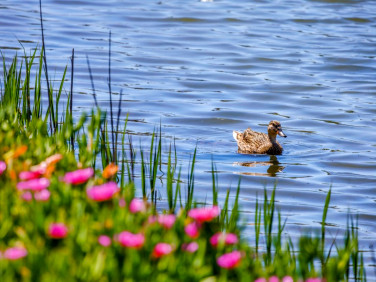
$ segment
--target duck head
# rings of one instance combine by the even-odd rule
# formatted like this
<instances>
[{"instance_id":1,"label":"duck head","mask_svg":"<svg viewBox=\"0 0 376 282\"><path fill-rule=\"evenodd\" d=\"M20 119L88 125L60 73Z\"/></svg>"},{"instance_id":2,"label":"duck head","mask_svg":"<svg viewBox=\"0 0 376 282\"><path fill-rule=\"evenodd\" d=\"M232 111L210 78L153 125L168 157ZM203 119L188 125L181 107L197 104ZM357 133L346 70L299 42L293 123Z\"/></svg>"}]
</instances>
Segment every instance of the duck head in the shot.
<instances>
[{"instance_id":1,"label":"duck head","mask_svg":"<svg viewBox=\"0 0 376 282\"><path fill-rule=\"evenodd\" d=\"M268 126L268 135L271 136L275 137L277 134L282 137L287 137L284 133L281 126L280 122L279 122L275 120L271 120Z\"/></svg>"}]
</instances>

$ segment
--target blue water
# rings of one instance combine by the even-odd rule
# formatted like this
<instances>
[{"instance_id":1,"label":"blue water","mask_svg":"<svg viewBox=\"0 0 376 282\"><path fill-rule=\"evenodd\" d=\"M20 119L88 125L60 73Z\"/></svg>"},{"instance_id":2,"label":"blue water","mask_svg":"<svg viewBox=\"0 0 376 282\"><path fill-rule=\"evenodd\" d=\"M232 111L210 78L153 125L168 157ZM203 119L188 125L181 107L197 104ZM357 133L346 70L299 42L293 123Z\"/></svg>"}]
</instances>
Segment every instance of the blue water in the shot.
<instances>
[{"instance_id":1,"label":"blue water","mask_svg":"<svg viewBox=\"0 0 376 282\"><path fill-rule=\"evenodd\" d=\"M101 108L109 111L108 78L108 39L110 29L112 33L112 89L116 100L123 90L122 123L129 112L128 130L135 144L148 144L150 132L162 125L164 152L168 151L168 145L175 140L184 180L194 148L198 148L195 178L195 198L199 201L211 201L211 158L216 163L219 180L220 201L224 200L228 188L232 189L231 200L234 196L239 177L241 177L240 203L245 222L252 223L256 194L262 195L264 187L270 190L277 183L277 204L287 221L287 233L293 237L308 228L319 228L326 192L332 187L332 197L328 217L332 239L345 228L348 211L359 215L359 229L361 248L369 264L376 233L376 60L376 2L357 0L314 0L215 1L210 2L190 1L88 1L45 0L43 4L45 34L50 75L59 80L66 65L70 66L71 50L75 49L74 107L75 117L79 117L83 111L89 112L94 105L86 61L87 54L93 70L95 86ZM0 4L0 48L9 63L15 52L22 53L21 42L27 51L41 44L38 1L4 0ZM274 118L280 121L288 137L280 141L284 148L284 155L276 157L238 154L236 144L232 137L232 130L243 130L249 127L257 131L266 132L267 123ZM162 176L158 186L162 205L166 198ZM246 230L245 237L252 238L253 230L251 225ZM68 93L70 82L68 78L65 88Z\"/></svg>"}]
</instances>

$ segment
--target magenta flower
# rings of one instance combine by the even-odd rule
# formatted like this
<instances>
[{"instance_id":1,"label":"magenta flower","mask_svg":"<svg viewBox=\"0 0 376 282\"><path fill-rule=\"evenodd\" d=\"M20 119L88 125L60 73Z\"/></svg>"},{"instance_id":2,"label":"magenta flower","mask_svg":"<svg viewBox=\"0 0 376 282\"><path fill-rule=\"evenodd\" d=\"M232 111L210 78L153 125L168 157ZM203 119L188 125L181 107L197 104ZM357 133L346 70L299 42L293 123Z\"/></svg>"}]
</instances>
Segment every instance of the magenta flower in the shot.
<instances>
[{"instance_id":1,"label":"magenta flower","mask_svg":"<svg viewBox=\"0 0 376 282\"><path fill-rule=\"evenodd\" d=\"M50 196L50 191L47 189L43 189L43 190L35 192L34 195L34 197L36 201L40 201L45 202L49 200Z\"/></svg>"},{"instance_id":2,"label":"magenta flower","mask_svg":"<svg viewBox=\"0 0 376 282\"><path fill-rule=\"evenodd\" d=\"M200 226L198 223L194 222L190 223L191 224L186 225L184 229L186 234L191 238L194 239L198 238L199 234L199 230Z\"/></svg>"},{"instance_id":3,"label":"magenta flower","mask_svg":"<svg viewBox=\"0 0 376 282\"><path fill-rule=\"evenodd\" d=\"M192 242L190 243L186 243L182 245L182 250L192 253L196 252L198 250L199 246L197 242Z\"/></svg>"},{"instance_id":4,"label":"magenta flower","mask_svg":"<svg viewBox=\"0 0 376 282\"><path fill-rule=\"evenodd\" d=\"M158 223L162 225L164 228L169 229L173 226L176 220L176 216L172 214L167 214L169 215L159 215L158 218Z\"/></svg>"},{"instance_id":5,"label":"magenta flower","mask_svg":"<svg viewBox=\"0 0 376 282\"><path fill-rule=\"evenodd\" d=\"M111 199L114 195L115 194L120 191L120 190L115 182L109 182L104 184L96 186L93 186L86 190L87 194L87 195L91 200L98 201L106 201Z\"/></svg>"},{"instance_id":6,"label":"magenta flower","mask_svg":"<svg viewBox=\"0 0 376 282\"><path fill-rule=\"evenodd\" d=\"M133 198L129 206L129 209L131 213L144 212L146 211L146 205L144 201L136 198Z\"/></svg>"},{"instance_id":7,"label":"magenta flower","mask_svg":"<svg viewBox=\"0 0 376 282\"><path fill-rule=\"evenodd\" d=\"M111 238L109 236L105 235L102 235L98 237L98 243L103 246L106 247L110 246L111 244Z\"/></svg>"},{"instance_id":8,"label":"magenta flower","mask_svg":"<svg viewBox=\"0 0 376 282\"><path fill-rule=\"evenodd\" d=\"M38 191L49 188L50 182L47 178L37 178L39 179L34 179L17 183L17 189L22 190L29 190Z\"/></svg>"},{"instance_id":9,"label":"magenta flower","mask_svg":"<svg viewBox=\"0 0 376 282\"><path fill-rule=\"evenodd\" d=\"M173 251L173 247L169 244L167 243L157 243L153 250L152 256L155 258L159 258L163 256L165 256L169 254Z\"/></svg>"},{"instance_id":10,"label":"magenta flower","mask_svg":"<svg viewBox=\"0 0 376 282\"><path fill-rule=\"evenodd\" d=\"M25 181L34 179L38 178L43 174L39 171L23 171L19 173L19 179Z\"/></svg>"},{"instance_id":11,"label":"magenta flower","mask_svg":"<svg viewBox=\"0 0 376 282\"><path fill-rule=\"evenodd\" d=\"M225 254L217 258L217 263L221 268L230 269L234 268L238 266L241 260L242 255L240 251L233 251L233 252Z\"/></svg>"},{"instance_id":12,"label":"magenta flower","mask_svg":"<svg viewBox=\"0 0 376 282\"><path fill-rule=\"evenodd\" d=\"M6 167L7 167L5 162L4 161L0 161L0 174L1 176L6 169Z\"/></svg>"},{"instance_id":13,"label":"magenta flower","mask_svg":"<svg viewBox=\"0 0 376 282\"><path fill-rule=\"evenodd\" d=\"M158 217L154 215L150 215L148 218L147 222L149 223L147 224L152 224L156 222L157 222L158 218Z\"/></svg>"},{"instance_id":14,"label":"magenta flower","mask_svg":"<svg viewBox=\"0 0 376 282\"><path fill-rule=\"evenodd\" d=\"M294 279L290 276L286 276L282 278L282 282L294 282Z\"/></svg>"},{"instance_id":15,"label":"magenta flower","mask_svg":"<svg viewBox=\"0 0 376 282\"><path fill-rule=\"evenodd\" d=\"M220 214L220 210L218 206L214 206L209 208L205 207L201 208L196 208L192 209L188 212L188 216L200 223L207 222L212 220Z\"/></svg>"},{"instance_id":16,"label":"magenta flower","mask_svg":"<svg viewBox=\"0 0 376 282\"><path fill-rule=\"evenodd\" d=\"M269 277L269 282L279 282L279 278L276 276L271 276L273 277Z\"/></svg>"},{"instance_id":17,"label":"magenta flower","mask_svg":"<svg viewBox=\"0 0 376 282\"><path fill-rule=\"evenodd\" d=\"M84 169L78 169L78 170L66 173L63 179L64 182L69 184L76 185L82 184L86 182L94 175L94 171L93 168L86 168Z\"/></svg>"},{"instance_id":18,"label":"magenta flower","mask_svg":"<svg viewBox=\"0 0 376 282\"><path fill-rule=\"evenodd\" d=\"M3 255L4 258L10 260L17 260L27 256L28 252L27 252L26 248L22 247L14 247L6 249Z\"/></svg>"},{"instance_id":19,"label":"magenta flower","mask_svg":"<svg viewBox=\"0 0 376 282\"><path fill-rule=\"evenodd\" d=\"M118 202L119 207L124 208L126 206L126 202L124 198L120 198Z\"/></svg>"},{"instance_id":20,"label":"magenta flower","mask_svg":"<svg viewBox=\"0 0 376 282\"><path fill-rule=\"evenodd\" d=\"M51 223L48 229L48 234L51 238L56 239L61 239L66 237L68 233L68 228L62 223Z\"/></svg>"},{"instance_id":21,"label":"magenta flower","mask_svg":"<svg viewBox=\"0 0 376 282\"><path fill-rule=\"evenodd\" d=\"M22 193L21 198L26 201L28 202L32 200L33 197L31 192L29 191L25 191L27 192Z\"/></svg>"},{"instance_id":22,"label":"magenta flower","mask_svg":"<svg viewBox=\"0 0 376 282\"><path fill-rule=\"evenodd\" d=\"M135 234L127 231L123 231L117 235L117 239L120 244L125 247L137 249L141 248L144 244L145 240L145 236L141 233L139 233Z\"/></svg>"},{"instance_id":23,"label":"magenta flower","mask_svg":"<svg viewBox=\"0 0 376 282\"><path fill-rule=\"evenodd\" d=\"M229 245L238 243L238 238L236 234L230 233L219 232L215 234L210 238L210 243L213 247L217 247L217 245L221 242L222 242L226 245Z\"/></svg>"}]
</instances>

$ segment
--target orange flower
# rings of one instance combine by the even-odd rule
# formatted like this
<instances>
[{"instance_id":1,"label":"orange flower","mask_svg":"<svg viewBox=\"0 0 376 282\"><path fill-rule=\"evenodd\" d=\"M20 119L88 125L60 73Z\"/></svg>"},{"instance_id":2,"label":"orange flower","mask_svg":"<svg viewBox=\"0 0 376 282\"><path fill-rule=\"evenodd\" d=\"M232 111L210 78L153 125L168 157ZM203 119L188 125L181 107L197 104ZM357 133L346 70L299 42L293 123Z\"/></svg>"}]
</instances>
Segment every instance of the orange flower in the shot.
<instances>
[{"instance_id":1,"label":"orange flower","mask_svg":"<svg viewBox=\"0 0 376 282\"><path fill-rule=\"evenodd\" d=\"M22 155L27 151L28 147L25 145L23 145L14 150L11 150L4 154L4 159L7 164L11 164L10 163L12 160L17 158Z\"/></svg>"},{"instance_id":2,"label":"orange flower","mask_svg":"<svg viewBox=\"0 0 376 282\"><path fill-rule=\"evenodd\" d=\"M28 147L25 145L21 145L23 146L18 147L15 151L13 155L13 158L17 158L22 155L27 151Z\"/></svg>"},{"instance_id":3,"label":"orange flower","mask_svg":"<svg viewBox=\"0 0 376 282\"><path fill-rule=\"evenodd\" d=\"M111 163L107 165L103 171L102 176L103 174L103 177L107 179L110 178L116 174L118 170L118 166L113 163Z\"/></svg>"},{"instance_id":4,"label":"orange flower","mask_svg":"<svg viewBox=\"0 0 376 282\"><path fill-rule=\"evenodd\" d=\"M52 165L47 166L46 170L44 174L44 175L46 178L50 178L52 174L55 170L55 168L56 168L54 164L50 164Z\"/></svg>"},{"instance_id":5,"label":"orange flower","mask_svg":"<svg viewBox=\"0 0 376 282\"><path fill-rule=\"evenodd\" d=\"M17 180L17 172L16 174L15 170L11 169L9 172L10 178L13 180Z\"/></svg>"},{"instance_id":6,"label":"orange flower","mask_svg":"<svg viewBox=\"0 0 376 282\"><path fill-rule=\"evenodd\" d=\"M47 158L46 157L45 163L46 161L47 165L51 165L55 164L60 161L63 157L64 156L58 153L56 154L55 154Z\"/></svg>"}]
</instances>

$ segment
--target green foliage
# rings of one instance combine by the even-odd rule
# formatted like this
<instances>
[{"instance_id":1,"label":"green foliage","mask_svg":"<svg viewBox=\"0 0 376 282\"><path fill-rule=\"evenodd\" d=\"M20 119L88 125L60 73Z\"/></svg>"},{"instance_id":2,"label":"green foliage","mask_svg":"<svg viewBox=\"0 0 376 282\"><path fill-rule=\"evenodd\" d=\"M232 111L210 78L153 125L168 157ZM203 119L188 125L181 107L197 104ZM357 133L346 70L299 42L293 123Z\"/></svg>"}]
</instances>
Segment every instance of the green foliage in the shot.
<instances>
[{"instance_id":1,"label":"green foliage","mask_svg":"<svg viewBox=\"0 0 376 282\"><path fill-rule=\"evenodd\" d=\"M240 219L246 215L240 213L239 198L241 186L239 181L233 203L229 188L219 216L199 224L199 234L191 237L184 229L195 220L188 212L199 205L194 200L194 171L197 149L193 153L186 181L181 180L182 168L178 166L176 147L170 144L166 159L162 151L162 132L152 134L148 158L140 146L140 163L141 191L146 209L136 213L131 211L130 206L135 194L136 155L130 134L126 140L126 119L123 130L119 132L119 120L114 133L113 112L109 131L106 115L98 109L89 115L83 114L75 125L69 106L74 94L69 92L67 106L61 113L59 106L67 69L65 70L57 92L48 87L47 95L52 102L47 109L43 111L41 81L43 60L41 55L36 70L34 87L30 87L33 63L36 57L36 50L29 57L25 57L19 66L17 55L8 67L3 59L4 87L1 92L0 111L0 161L6 161L7 168L0 176L0 253L12 246L23 246L29 251L26 257L15 261L0 258L0 281L100 281L143 280L182 281L252 281L260 277L290 276L295 280L321 276L329 281L354 280L366 281L363 257L359 250L357 222L350 215L343 245L333 242L328 251L326 244L327 238L325 229L331 194L330 189L325 202L320 235L303 234L295 245L284 233L286 223L275 204L277 186L272 190L270 198L265 188L262 204L257 198L254 214L255 247L251 248L241 233ZM49 190L51 194L47 201L39 202L34 198L29 201L24 201L24 191L16 189L21 171L31 171L36 165L46 163L46 158L59 153L63 158L48 168L42 175L50 180ZM86 192L87 188L116 180L121 190L108 201L98 202L88 199ZM61 180L67 172L93 166L96 174L85 183L71 185ZM145 235L145 242L139 250L125 247L118 242L118 234L124 230ZM167 210L157 213L157 176L159 170L166 179ZM68 236L59 240L51 238L46 232L51 222L65 222L69 231ZM229 269L220 266L218 259L223 255L237 250L241 252L240 262ZM234 233L239 240L231 244L221 240L215 248L210 241L216 232ZM215 164L212 160L212 192L213 206L218 205L218 177ZM158 258L153 253L154 248L160 242L169 243L173 249L171 254ZM107 176L101 171L113 162L120 166L119 177L116 173ZM176 215L174 223L167 228L160 222L161 214ZM112 244L107 247L98 244L99 235L106 235L112 238ZM193 242L197 243L198 249L192 253L183 250L185 245ZM116 159L118 134L121 134L121 161ZM184 203L181 194L181 185L186 185L187 193ZM150 202L147 202L147 184L150 191ZM31 100L31 88L34 88L34 96ZM54 121L60 120L59 124L50 125ZM259 242L263 235L264 243Z\"/></svg>"}]
</instances>

